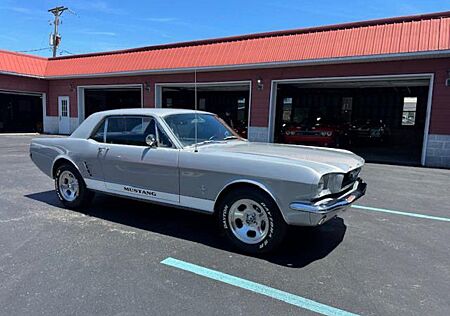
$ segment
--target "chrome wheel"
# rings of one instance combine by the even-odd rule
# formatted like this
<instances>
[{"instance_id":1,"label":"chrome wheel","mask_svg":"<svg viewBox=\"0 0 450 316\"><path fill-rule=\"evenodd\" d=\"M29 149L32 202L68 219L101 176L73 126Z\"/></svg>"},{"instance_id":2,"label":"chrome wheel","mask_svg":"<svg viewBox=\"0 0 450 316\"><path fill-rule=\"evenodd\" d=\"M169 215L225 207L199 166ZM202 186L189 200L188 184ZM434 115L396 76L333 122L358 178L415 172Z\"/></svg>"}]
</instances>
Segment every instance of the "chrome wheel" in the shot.
<instances>
[{"instance_id":1,"label":"chrome wheel","mask_svg":"<svg viewBox=\"0 0 450 316\"><path fill-rule=\"evenodd\" d=\"M61 195L66 201L71 202L75 200L78 197L79 193L79 184L77 179L71 171L65 170L59 175L58 186L59 191Z\"/></svg>"},{"instance_id":2,"label":"chrome wheel","mask_svg":"<svg viewBox=\"0 0 450 316\"><path fill-rule=\"evenodd\" d=\"M258 203L250 199L240 199L232 204L228 217L228 222L232 232L240 241L249 244L255 244L261 242L267 235L269 231L269 221L267 213L264 207L263 207Z\"/></svg>"}]
</instances>

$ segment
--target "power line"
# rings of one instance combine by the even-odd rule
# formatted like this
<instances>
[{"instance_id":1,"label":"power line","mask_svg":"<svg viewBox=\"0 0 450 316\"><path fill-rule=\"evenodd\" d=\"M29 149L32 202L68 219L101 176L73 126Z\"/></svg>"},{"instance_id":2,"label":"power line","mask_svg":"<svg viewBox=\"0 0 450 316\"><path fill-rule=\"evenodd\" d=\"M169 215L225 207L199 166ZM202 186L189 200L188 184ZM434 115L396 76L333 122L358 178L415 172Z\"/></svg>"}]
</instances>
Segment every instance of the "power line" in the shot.
<instances>
[{"instance_id":1,"label":"power line","mask_svg":"<svg viewBox=\"0 0 450 316\"><path fill-rule=\"evenodd\" d=\"M44 47L46 48L33 49L27 50L15 51L18 52L25 53L29 52L33 52L46 50L50 50L52 48L48 47Z\"/></svg>"},{"instance_id":2,"label":"power line","mask_svg":"<svg viewBox=\"0 0 450 316\"><path fill-rule=\"evenodd\" d=\"M74 55L75 54L67 50L64 49L60 51L60 54L65 53L70 55Z\"/></svg>"}]
</instances>

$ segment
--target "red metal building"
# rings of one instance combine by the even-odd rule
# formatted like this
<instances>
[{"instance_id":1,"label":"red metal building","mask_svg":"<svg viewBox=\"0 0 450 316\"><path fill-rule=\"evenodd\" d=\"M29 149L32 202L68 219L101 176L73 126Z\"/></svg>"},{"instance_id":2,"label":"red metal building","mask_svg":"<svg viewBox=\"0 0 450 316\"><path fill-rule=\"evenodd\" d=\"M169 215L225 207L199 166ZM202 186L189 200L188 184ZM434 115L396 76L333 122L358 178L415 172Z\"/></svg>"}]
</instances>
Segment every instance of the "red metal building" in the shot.
<instances>
[{"instance_id":1,"label":"red metal building","mask_svg":"<svg viewBox=\"0 0 450 316\"><path fill-rule=\"evenodd\" d=\"M450 168L450 12L393 18L311 28L264 33L147 47L117 51L51 58L44 58L0 50L0 132L42 130L48 133L70 134L90 113L104 109L123 107L192 107L192 93L195 70L197 74L199 94L199 108L215 112L229 121L231 125L254 141L283 142L289 140L288 126L303 130L307 120L339 117L339 127L331 127L333 132L347 128L362 132L365 127L358 122L364 121L371 126L370 138L383 129L387 137L382 144L367 145L366 139L362 139L363 146L354 148L369 160L419 164ZM313 132L306 128L302 137Z\"/></svg>"}]
</instances>

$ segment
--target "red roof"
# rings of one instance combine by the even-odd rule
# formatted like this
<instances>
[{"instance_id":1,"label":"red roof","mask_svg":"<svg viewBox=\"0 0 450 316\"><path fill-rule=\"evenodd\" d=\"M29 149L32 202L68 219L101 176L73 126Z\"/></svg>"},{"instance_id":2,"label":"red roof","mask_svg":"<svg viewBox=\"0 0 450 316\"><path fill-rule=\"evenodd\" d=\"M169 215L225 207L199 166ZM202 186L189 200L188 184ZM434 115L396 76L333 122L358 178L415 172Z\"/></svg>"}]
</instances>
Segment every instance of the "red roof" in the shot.
<instances>
[{"instance_id":1,"label":"red roof","mask_svg":"<svg viewBox=\"0 0 450 316\"><path fill-rule=\"evenodd\" d=\"M274 62L293 62L336 59L347 57L354 57L446 51L450 50L450 11L440 13L369 21L303 29L254 34L232 37L138 48L126 50L69 56L46 59L22 54L0 51L0 71L50 77L73 76L142 71L170 70L175 69L230 66L273 63Z\"/></svg>"},{"instance_id":2,"label":"red roof","mask_svg":"<svg viewBox=\"0 0 450 316\"><path fill-rule=\"evenodd\" d=\"M23 75L33 76L37 76L41 77L45 75L46 67L48 62L47 58L14 52L0 50L0 73L4 72L9 73Z\"/></svg>"}]
</instances>

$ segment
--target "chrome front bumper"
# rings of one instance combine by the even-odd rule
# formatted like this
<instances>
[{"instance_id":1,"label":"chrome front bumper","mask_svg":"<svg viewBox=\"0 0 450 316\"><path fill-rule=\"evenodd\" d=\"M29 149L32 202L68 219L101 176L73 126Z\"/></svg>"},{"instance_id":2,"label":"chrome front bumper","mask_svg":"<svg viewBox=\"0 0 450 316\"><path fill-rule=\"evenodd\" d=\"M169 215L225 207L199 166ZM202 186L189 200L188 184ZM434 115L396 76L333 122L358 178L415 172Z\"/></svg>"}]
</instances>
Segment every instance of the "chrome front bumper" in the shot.
<instances>
[{"instance_id":1,"label":"chrome front bumper","mask_svg":"<svg viewBox=\"0 0 450 316\"><path fill-rule=\"evenodd\" d=\"M366 191L367 184L360 179L358 179L350 190L337 198L326 198L315 203L307 202L292 202L290 205L290 209L296 211L309 213L309 218L310 226L315 226L320 225L333 218L339 213L346 210L350 205L364 195ZM306 223L298 223L303 225Z\"/></svg>"}]
</instances>

